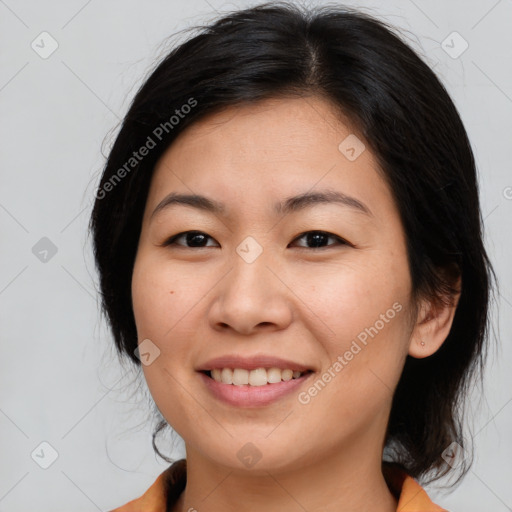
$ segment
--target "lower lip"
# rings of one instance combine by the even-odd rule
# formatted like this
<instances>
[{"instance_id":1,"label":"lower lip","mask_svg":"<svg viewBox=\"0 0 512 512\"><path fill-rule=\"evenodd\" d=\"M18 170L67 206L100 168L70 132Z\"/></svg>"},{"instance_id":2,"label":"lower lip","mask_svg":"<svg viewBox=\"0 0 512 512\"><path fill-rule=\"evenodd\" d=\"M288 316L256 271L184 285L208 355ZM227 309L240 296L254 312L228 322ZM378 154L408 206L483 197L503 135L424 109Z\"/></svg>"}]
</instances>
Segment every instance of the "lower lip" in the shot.
<instances>
[{"instance_id":1,"label":"lower lip","mask_svg":"<svg viewBox=\"0 0 512 512\"><path fill-rule=\"evenodd\" d=\"M227 404L238 407L256 407L265 406L274 402L298 389L312 374L312 372L305 374L298 378L262 386L238 385L226 384L218 382L201 372L199 374L202 380L211 393L218 399Z\"/></svg>"}]
</instances>

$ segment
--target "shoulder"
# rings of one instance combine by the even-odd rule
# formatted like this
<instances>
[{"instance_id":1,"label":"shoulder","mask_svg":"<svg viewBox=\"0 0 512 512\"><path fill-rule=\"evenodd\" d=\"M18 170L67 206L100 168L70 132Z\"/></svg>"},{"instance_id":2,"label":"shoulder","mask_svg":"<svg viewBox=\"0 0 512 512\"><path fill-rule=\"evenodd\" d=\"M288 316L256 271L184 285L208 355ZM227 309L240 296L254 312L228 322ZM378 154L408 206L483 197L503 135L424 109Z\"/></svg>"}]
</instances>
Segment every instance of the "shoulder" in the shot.
<instances>
[{"instance_id":1,"label":"shoulder","mask_svg":"<svg viewBox=\"0 0 512 512\"><path fill-rule=\"evenodd\" d=\"M186 478L186 462L184 458L175 462L160 474L143 495L128 502L121 506L108 512L167 512L168 506L176 501L185 486Z\"/></svg>"},{"instance_id":2,"label":"shoulder","mask_svg":"<svg viewBox=\"0 0 512 512\"><path fill-rule=\"evenodd\" d=\"M399 465L390 463L386 463L383 467L383 473L390 489L398 500L397 512L449 512L432 501L422 486Z\"/></svg>"}]
</instances>

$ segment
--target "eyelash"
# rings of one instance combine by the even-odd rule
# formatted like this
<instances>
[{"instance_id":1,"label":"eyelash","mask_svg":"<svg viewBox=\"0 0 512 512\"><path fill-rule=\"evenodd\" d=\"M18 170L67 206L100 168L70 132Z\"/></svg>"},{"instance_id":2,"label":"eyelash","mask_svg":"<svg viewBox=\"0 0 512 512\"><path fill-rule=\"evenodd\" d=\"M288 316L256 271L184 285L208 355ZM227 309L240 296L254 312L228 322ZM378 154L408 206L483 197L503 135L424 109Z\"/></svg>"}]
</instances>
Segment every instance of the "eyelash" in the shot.
<instances>
[{"instance_id":1,"label":"eyelash","mask_svg":"<svg viewBox=\"0 0 512 512\"><path fill-rule=\"evenodd\" d=\"M303 233L294 238L293 242L302 238L309 234L318 234L325 235L329 238L333 238L337 240L340 244L328 244L327 246L315 247L299 247L299 249L314 250L324 250L335 245L345 245L355 247L349 242L338 236L328 232L320 230L310 230ZM176 240L181 238L188 234L203 235L211 239L214 239L204 232L193 230L182 232L172 236L165 241L162 246L166 247L171 245L180 246L180 244L176 244ZM207 248L212 246L193 247L183 246L184 248L189 249L200 249Z\"/></svg>"}]
</instances>

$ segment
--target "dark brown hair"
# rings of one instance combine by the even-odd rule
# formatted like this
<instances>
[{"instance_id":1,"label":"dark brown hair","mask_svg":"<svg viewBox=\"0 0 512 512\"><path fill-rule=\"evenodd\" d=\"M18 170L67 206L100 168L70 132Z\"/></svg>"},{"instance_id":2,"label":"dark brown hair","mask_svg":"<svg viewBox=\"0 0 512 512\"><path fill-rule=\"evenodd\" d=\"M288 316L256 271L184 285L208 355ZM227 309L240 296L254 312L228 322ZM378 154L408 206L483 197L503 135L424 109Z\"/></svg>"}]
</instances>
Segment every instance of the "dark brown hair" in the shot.
<instances>
[{"instance_id":1,"label":"dark brown hair","mask_svg":"<svg viewBox=\"0 0 512 512\"><path fill-rule=\"evenodd\" d=\"M447 91L428 65L385 23L359 11L326 5L307 10L285 2L273 2L227 14L199 31L165 56L140 87L123 121L104 168L90 222L101 289L102 305L119 351L138 365L136 328L131 299L131 279L146 199L155 164L179 133L208 114L230 106L251 103L270 98L315 95L328 99L335 110L350 120L373 151L396 202L406 237L414 303L422 296L446 302L454 294L453 278L462 277L462 291L451 330L441 348L429 358L417 359L408 356L394 396L385 445L385 456L418 479L431 471L436 479L450 471L441 454L453 441L466 448L462 422L464 400L478 368L482 374L489 324L489 304L494 272L483 245L483 230L474 157L463 123ZM151 140L154 144L143 158L130 159ZM461 467L461 477L469 470L468 459ZM163 420L154 435L166 425Z\"/></svg>"}]
</instances>

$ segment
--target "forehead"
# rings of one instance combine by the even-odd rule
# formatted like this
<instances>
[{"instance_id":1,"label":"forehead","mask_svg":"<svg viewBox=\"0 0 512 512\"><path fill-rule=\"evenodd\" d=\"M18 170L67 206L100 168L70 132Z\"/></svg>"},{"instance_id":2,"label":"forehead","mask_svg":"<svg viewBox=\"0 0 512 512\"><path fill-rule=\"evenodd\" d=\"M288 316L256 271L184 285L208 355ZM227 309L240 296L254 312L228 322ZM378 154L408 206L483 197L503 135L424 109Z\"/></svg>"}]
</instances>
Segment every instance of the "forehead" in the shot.
<instances>
[{"instance_id":1,"label":"forehead","mask_svg":"<svg viewBox=\"0 0 512 512\"><path fill-rule=\"evenodd\" d=\"M178 157L181 152L193 149L199 152L197 156L207 153L214 154L220 158L257 157L267 160L272 158L291 160L298 159L307 153L309 158L314 158L315 154L323 153L322 158L326 150L338 157L337 140L352 131L347 120L342 121L336 116L332 105L324 99L316 97L267 99L253 104L244 104L231 106L219 112L207 115L187 128L177 137L168 151L171 157ZM312 154L309 148L313 145L317 146L317 150ZM226 151L227 146L236 153Z\"/></svg>"},{"instance_id":2,"label":"forehead","mask_svg":"<svg viewBox=\"0 0 512 512\"><path fill-rule=\"evenodd\" d=\"M375 158L360 136L356 135L348 121L342 120L328 101L320 97L267 99L254 104L232 106L220 112L208 115L189 126L178 136L156 164L147 205L154 205L170 192L203 193L226 198L227 202L258 197L267 199L271 196L278 200L285 196L303 193L316 187L336 189L346 194L357 196L366 204L392 200L387 186L381 178ZM347 157L345 140L359 153L356 159Z\"/></svg>"}]
</instances>

